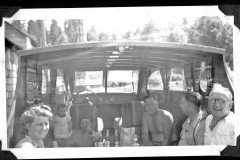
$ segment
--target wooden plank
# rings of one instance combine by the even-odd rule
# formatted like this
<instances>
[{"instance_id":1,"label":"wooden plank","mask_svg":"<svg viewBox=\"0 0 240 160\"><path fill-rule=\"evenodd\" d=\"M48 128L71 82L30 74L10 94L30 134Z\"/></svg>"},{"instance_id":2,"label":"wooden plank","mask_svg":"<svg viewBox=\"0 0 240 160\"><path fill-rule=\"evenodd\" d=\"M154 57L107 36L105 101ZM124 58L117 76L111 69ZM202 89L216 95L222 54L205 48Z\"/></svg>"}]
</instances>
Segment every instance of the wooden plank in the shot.
<instances>
[{"instance_id":1,"label":"wooden plank","mask_svg":"<svg viewBox=\"0 0 240 160\"><path fill-rule=\"evenodd\" d=\"M188 53L186 52L182 53L179 51L175 53L176 52L170 51L156 51L155 48L153 53L153 51L151 52L152 48L149 52L147 49L144 53L142 49L139 49L139 51L134 50L130 51L128 51L120 55L117 56L122 57L136 57L141 56L148 57L146 56L155 57L159 57L171 59L176 59L185 60L187 61L192 58L199 58L206 57L206 55L205 54L201 55L200 53L196 54ZM57 55L51 56L51 57L43 55L40 55L39 63L40 65L48 63L70 60L74 59L83 58L98 57L102 57L115 56L110 52L106 52L92 53L94 52L83 53L79 52L78 54L66 54L61 56Z\"/></svg>"},{"instance_id":2,"label":"wooden plank","mask_svg":"<svg viewBox=\"0 0 240 160\"><path fill-rule=\"evenodd\" d=\"M225 49L221 49L212 47L198 45L190 44L170 43L150 42L90 42L88 43L78 43L63 45L53 46L41 48L31 49L33 50L28 50L18 51L18 56L22 56L39 53L46 53L48 54L52 52L61 52L65 49L65 52L72 53L71 50L76 49L76 50L86 48L94 48L92 49L98 48L96 49L103 48L111 48L115 50L116 50L116 47L121 46L128 46L128 48L142 47L146 47L151 48L151 47L160 48L172 49L173 48L179 50L179 49L189 51L197 51L204 52L209 53L207 52L222 54L226 54L226 53Z\"/></svg>"},{"instance_id":3,"label":"wooden plank","mask_svg":"<svg viewBox=\"0 0 240 160\"><path fill-rule=\"evenodd\" d=\"M73 68L73 71L93 71L108 70L138 70L142 67L132 66L117 66L105 67L101 67L98 66L94 67L81 67Z\"/></svg>"},{"instance_id":4,"label":"wooden plank","mask_svg":"<svg viewBox=\"0 0 240 160\"><path fill-rule=\"evenodd\" d=\"M71 63L76 61L80 62L85 61L102 60L109 59L116 59L114 58L109 58L109 56L101 56L85 57L78 56L76 57L72 56L72 57L61 58L57 59L44 60L40 60L39 63L39 65L44 65L49 63L53 64L55 62L57 66L57 64L61 64L65 62L69 63L70 61ZM136 60L139 58L135 57L125 57L119 56L118 60Z\"/></svg>"}]
</instances>

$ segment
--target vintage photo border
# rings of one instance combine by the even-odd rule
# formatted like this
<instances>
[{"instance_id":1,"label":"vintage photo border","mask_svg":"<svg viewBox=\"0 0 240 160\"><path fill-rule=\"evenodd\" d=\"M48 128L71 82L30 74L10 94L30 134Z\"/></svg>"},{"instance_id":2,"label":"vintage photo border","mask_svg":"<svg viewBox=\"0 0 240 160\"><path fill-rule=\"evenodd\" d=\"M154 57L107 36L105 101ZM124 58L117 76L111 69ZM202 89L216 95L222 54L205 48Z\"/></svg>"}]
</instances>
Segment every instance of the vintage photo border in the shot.
<instances>
[{"instance_id":1,"label":"vintage photo border","mask_svg":"<svg viewBox=\"0 0 240 160\"><path fill-rule=\"evenodd\" d=\"M1 90L0 99L4 101L1 102L0 117L0 139L2 142L2 150L10 150L17 158L22 159L34 159L43 158L41 159L50 158L75 158L98 157L139 157L172 156L191 156L220 155L220 152L227 146L184 146L180 147L178 146L156 147L122 147L114 148L116 147L104 148L96 148L92 147L88 148L59 148L31 149L27 149L7 148L7 136L6 105L6 97L5 60L5 54L4 29L4 20L0 29L0 64L0 86ZM234 25L233 31L234 65L234 82L240 82L240 72L239 68L240 56L240 48L236 46L240 45L240 30ZM240 124L240 102L238 98L235 98L235 113L237 115L238 121L236 124ZM240 97L240 90L234 90L234 97ZM233 88L240 88L240 83L235 83ZM236 130L240 131L240 126L238 125L237 126Z\"/></svg>"}]
</instances>

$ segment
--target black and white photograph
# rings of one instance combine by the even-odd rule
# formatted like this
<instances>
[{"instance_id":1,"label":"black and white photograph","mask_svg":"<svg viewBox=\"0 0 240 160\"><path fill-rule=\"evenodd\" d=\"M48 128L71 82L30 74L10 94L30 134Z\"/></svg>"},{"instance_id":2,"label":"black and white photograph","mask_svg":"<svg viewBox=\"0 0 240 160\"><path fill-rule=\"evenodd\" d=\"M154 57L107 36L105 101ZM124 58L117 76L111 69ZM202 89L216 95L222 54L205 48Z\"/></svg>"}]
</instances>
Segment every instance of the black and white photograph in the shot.
<instances>
[{"instance_id":1,"label":"black and white photograph","mask_svg":"<svg viewBox=\"0 0 240 160\"><path fill-rule=\"evenodd\" d=\"M240 134L240 113L237 86L237 65L240 54L236 46L240 35L239 30L234 24L234 16L226 15L216 6L162 6L157 7L118 7L84 8L20 9L10 18L4 18L0 33L5 38L1 40L2 47L1 64L1 96L3 100L0 114L0 136L3 148L11 151L18 159L43 158L80 158L103 157L144 157L167 156L195 156L218 155L227 146L237 146L237 138Z\"/></svg>"}]
</instances>

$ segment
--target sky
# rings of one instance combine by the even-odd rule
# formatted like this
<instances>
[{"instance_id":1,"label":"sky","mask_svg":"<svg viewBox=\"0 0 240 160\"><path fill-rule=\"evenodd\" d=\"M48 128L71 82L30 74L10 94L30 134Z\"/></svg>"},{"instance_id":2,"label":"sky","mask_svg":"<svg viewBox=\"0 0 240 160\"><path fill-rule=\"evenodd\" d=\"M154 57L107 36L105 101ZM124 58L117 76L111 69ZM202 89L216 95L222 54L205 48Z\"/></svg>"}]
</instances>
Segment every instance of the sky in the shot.
<instances>
[{"instance_id":1,"label":"sky","mask_svg":"<svg viewBox=\"0 0 240 160\"><path fill-rule=\"evenodd\" d=\"M216 16L220 17L223 21L228 22L232 25L233 23L233 16L225 16L218 8L218 6L185 6L176 6L172 7L127 7L105 8L88 8L54 9L25 9L19 10L11 19L6 19L7 21L18 20L23 20L27 21L32 19L33 20L41 19L45 20L45 24L48 31L49 30L52 18L58 21L58 25L63 29L63 26L65 19L83 19L83 29L86 34L91 28L93 25L98 33L103 32L107 32L110 36L113 32L117 35L123 35L127 30L134 31L139 27L142 28L145 24L151 20L153 20L156 26L167 25L169 22L177 24L181 23L184 16L191 25L197 17L206 16Z\"/></svg>"}]
</instances>

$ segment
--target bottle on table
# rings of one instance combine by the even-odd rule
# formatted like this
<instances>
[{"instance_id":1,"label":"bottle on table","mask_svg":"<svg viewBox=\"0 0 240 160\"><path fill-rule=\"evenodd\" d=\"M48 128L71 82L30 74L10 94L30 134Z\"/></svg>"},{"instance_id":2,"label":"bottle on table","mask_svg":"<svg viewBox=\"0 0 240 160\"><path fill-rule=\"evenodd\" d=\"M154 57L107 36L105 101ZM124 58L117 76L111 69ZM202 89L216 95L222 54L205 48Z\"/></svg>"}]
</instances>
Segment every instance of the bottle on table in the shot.
<instances>
[{"instance_id":1,"label":"bottle on table","mask_svg":"<svg viewBox=\"0 0 240 160\"><path fill-rule=\"evenodd\" d=\"M58 148L58 143L55 141L53 141L53 148Z\"/></svg>"},{"instance_id":2,"label":"bottle on table","mask_svg":"<svg viewBox=\"0 0 240 160\"><path fill-rule=\"evenodd\" d=\"M100 135L98 143L98 147L103 147L103 139L102 134L103 133L99 132Z\"/></svg>"},{"instance_id":3,"label":"bottle on table","mask_svg":"<svg viewBox=\"0 0 240 160\"><path fill-rule=\"evenodd\" d=\"M117 130L115 128L115 147L119 147L120 146L119 143L119 138Z\"/></svg>"},{"instance_id":4,"label":"bottle on table","mask_svg":"<svg viewBox=\"0 0 240 160\"><path fill-rule=\"evenodd\" d=\"M109 130L106 130L106 138L105 145L106 147L110 147L110 139Z\"/></svg>"},{"instance_id":5,"label":"bottle on table","mask_svg":"<svg viewBox=\"0 0 240 160\"><path fill-rule=\"evenodd\" d=\"M96 137L93 136L93 147L98 147L98 142L96 138Z\"/></svg>"},{"instance_id":6,"label":"bottle on table","mask_svg":"<svg viewBox=\"0 0 240 160\"><path fill-rule=\"evenodd\" d=\"M134 142L132 145L134 147L139 147L138 138L136 134L135 133Z\"/></svg>"}]
</instances>

